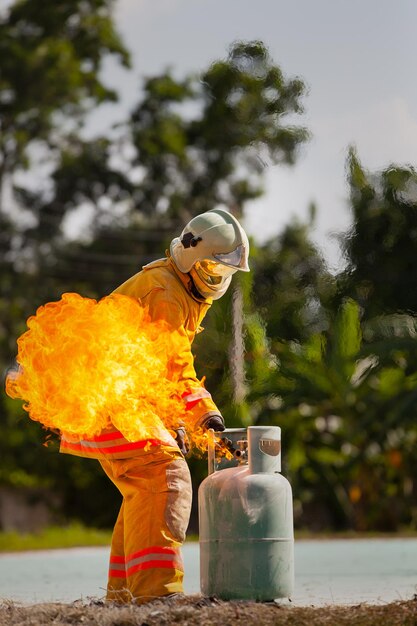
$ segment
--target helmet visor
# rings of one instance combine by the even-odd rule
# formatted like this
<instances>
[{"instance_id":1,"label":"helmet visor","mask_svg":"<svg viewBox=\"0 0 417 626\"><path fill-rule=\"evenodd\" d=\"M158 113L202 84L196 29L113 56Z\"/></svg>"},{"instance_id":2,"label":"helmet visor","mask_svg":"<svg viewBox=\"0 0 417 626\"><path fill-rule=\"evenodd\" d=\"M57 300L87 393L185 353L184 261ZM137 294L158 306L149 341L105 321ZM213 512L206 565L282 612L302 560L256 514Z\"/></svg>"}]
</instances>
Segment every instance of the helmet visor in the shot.
<instances>
[{"instance_id":1,"label":"helmet visor","mask_svg":"<svg viewBox=\"0 0 417 626\"><path fill-rule=\"evenodd\" d=\"M245 246L242 244L236 247L232 252L226 253L213 254L214 258L219 261L219 262L236 269L241 269L247 272L249 269L247 265L247 256Z\"/></svg>"}]
</instances>

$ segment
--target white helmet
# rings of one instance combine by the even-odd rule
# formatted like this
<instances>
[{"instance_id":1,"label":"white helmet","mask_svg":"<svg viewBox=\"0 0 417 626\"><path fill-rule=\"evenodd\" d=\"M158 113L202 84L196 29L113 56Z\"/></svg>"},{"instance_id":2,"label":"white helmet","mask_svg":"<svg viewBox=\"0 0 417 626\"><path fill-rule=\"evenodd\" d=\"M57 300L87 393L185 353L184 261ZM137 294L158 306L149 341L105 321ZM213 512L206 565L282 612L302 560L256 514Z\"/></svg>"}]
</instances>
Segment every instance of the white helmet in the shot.
<instances>
[{"instance_id":1,"label":"white helmet","mask_svg":"<svg viewBox=\"0 0 417 626\"><path fill-rule=\"evenodd\" d=\"M226 291L231 281L232 274L239 270L246 272L250 271L248 266L249 242L245 232L233 215L223 209L214 209L195 217L186 225L180 236L172 240L170 247L170 252L173 260L178 269L184 273L190 273L197 290L203 297L220 298Z\"/></svg>"}]
</instances>

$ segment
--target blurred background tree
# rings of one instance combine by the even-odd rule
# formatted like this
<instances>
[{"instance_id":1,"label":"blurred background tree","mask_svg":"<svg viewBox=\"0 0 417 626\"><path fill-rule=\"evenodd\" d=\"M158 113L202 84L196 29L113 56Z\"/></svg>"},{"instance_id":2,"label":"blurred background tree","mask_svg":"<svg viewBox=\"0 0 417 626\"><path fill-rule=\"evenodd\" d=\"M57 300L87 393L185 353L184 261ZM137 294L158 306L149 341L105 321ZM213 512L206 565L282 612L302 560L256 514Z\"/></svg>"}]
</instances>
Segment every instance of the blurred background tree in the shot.
<instances>
[{"instance_id":1,"label":"blurred background tree","mask_svg":"<svg viewBox=\"0 0 417 626\"><path fill-rule=\"evenodd\" d=\"M117 99L117 93L102 82L100 72L104 58L109 55L115 56L127 67L129 55L114 28L111 13L113 2L106 0L61 1L51 4L35 0L24 0L10 5L0 15L0 212L1 292L0 355L3 372L11 365L16 351L15 339L25 330L24 320L42 303L58 297L63 291L80 289L76 279L59 280L49 269L54 266L57 250L66 246L61 229L68 204L55 201L50 177L71 133L79 133L87 112L99 104ZM91 474L82 472L80 463L67 461L53 454L43 454L42 444L45 436L35 424L30 422L19 407L1 395L0 481L2 485L29 490L31 497L43 497L38 488L54 490L67 502L66 510L78 515L71 503L72 494L92 481ZM88 497L82 504L88 507Z\"/></svg>"},{"instance_id":2,"label":"blurred background tree","mask_svg":"<svg viewBox=\"0 0 417 626\"><path fill-rule=\"evenodd\" d=\"M4 372L14 362L16 338L25 330L25 320L38 306L72 290L91 297L103 297L147 262L162 256L170 241L193 215L221 205L244 221L246 203L261 196L267 165L293 164L309 135L307 129L293 122L301 112L305 88L302 80L287 78L260 41L233 44L226 59L216 61L200 74L177 79L171 70L142 80L138 100L126 122L105 135L87 139L83 129L87 112L102 103L116 100L117 94L100 80L103 60L111 54L128 67L129 55L114 28L110 0L58 1L47 7L38 0L13 2L0 18L0 359ZM417 200L414 169L396 166L372 175L363 168L353 148L347 156L353 228L339 239L346 256L346 269L334 276L311 241L316 208L311 206L306 223L292 222L263 245L252 242L250 275L235 276L233 288L210 311L195 346L197 368L224 413L228 426L275 423L283 427L285 471L293 483L297 526L314 529L341 528L393 530L405 525L416 527L417 516L415 479L416 402L415 311L412 261L416 250L414 216ZM47 450L42 445L47 434L30 421L18 403L0 395L0 487L20 489L40 498L58 494L51 504L62 519L79 519L90 525L112 527L120 498L95 462L57 454L57 442L52 438ZM68 239L66 224L79 210L91 218L77 238ZM196 488L206 472L206 461L189 459Z\"/></svg>"},{"instance_id":3,"label":"blurred background tree","mask_svg":"<svg viewBox=\"0 0 417 626\"><path fill-rule=\"evenodd\" d=\"M257 408L257 423L284 424L285 471L293 484L297 524L314 530L326 528L391 531L397 529L400 523L416 525L416 489L410 469L415 461L417 378L414 352L415 340L415 320L406 316L399 316L361 325L359 304L352 300L346 300L326 330L313 334L304 341L282 341L275 345L274 359L270 360L269 375L265 374L260 385L252 384L250 399Z\"/></svg>"},{"instance_id":4,"label":"blurred background tree","mask_svg":"<svg viewBox=\"0 0 417 626\"><path fill-rule=\"evenodd\" d=\"M9 186L13 188L13 178L17 172L28 167L30 163L30 151L34 144L44 144L51 149L57 148L61 136L71 128L79 128L87 111L103 102L117 100L116 91L104 85L99 75L104 58L108 55L116 55L124 65L128 65L129 56L113 26L111 14L112 0L65 0L49 5L39 0L24 0L12 4L9 9L3 11L0 20L0 51L1 65L0 88L1 92L0 107L1 132L0 141L0 187L4 204L4 187L9 177Z\"/></svg>"},{"instance_id":5,"label":"blurred background tree","mask_svg":"<svg viewBox=\"0 0 417 626\"><path fill-rule=\"evenodd\" d=\"M376 174L369 173L361 164L354 148L350 148L347 161L353 222L351 230L341 239L348 262L345 273L340 278L340 288L342 295L350 295L359 301L366 319L386 313L390 314L401 311L417 314L417 294L415 288L417 273L415 254L417 247L417 173L412 166L401 167L393 165Z\"/></svg>"}]
</instances>

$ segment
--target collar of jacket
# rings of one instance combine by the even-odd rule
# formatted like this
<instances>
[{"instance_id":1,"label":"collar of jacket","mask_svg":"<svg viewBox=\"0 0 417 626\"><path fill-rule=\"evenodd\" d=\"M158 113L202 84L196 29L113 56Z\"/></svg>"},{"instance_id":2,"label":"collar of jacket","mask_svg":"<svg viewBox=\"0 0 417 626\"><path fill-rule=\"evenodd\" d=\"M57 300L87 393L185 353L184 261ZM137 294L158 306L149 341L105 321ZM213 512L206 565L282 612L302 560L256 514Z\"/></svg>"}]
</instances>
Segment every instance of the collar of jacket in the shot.
<instances>
[{"instance_id":1,"label":"collar of jacket","mask_svg":"<svg viewBox=\"0 0 417 626\"><path fill-rule=\"evenodd\" d=\"M170 266L173 270L176 275L184 286L187 291L192 298L201 304L202 303L209 305L211 305L213 301L212 298L205 298L199 294L192 280L191 276L180 271L176 266L172 259L168 250L166 252Z\"/></svg>"}]
</instances>

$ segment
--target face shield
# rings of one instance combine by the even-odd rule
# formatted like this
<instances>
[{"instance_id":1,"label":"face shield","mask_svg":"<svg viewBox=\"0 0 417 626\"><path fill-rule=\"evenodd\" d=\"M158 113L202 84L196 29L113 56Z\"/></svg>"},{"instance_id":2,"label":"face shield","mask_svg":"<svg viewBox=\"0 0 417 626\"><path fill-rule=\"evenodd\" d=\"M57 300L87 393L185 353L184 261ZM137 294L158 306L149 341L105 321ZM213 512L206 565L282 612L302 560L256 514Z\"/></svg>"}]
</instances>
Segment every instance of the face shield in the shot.
<instances>
[{"instance_id":1,"label":"face shield","mask_svg":"<svg viewBox=\"0 0 417 626\"><path fill-rule=\"evenodd\" d=\"M248 255L245 246L242 244L235 248L232 252L224 253L217 253L213 254L214 258L220 263L235 269L236 270L241 269L239 270L248 271L247 259Z\"/></svg>"}]
</instances>

